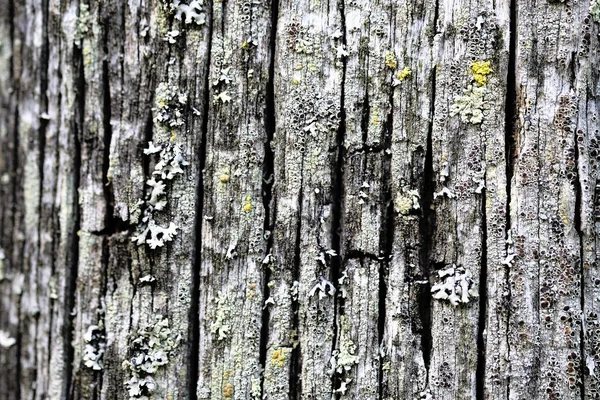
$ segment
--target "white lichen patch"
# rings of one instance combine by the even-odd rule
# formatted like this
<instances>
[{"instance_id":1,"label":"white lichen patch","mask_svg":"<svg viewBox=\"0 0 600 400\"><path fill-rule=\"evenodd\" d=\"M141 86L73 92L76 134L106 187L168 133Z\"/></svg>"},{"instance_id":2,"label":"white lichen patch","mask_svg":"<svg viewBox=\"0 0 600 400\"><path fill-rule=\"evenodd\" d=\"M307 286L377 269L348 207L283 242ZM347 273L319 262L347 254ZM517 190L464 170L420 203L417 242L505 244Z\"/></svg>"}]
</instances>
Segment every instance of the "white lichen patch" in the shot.
<instances>
[{"instance_id":1,"label":"white lichen patch","mask_svg":"<svg viewBox=\"0 0 600 400\"><path fill-rule=\"evenodd\" d=\"M0 330L0 347L7 349L11 347L15 344L16 344L16 339L10 336L9 333L2 330Z\"/></svg>"},{"instance_id":2,"label":"white lichen patch","mask_svg":"<svg viewBox=\"0 0 600 400\"><path fill-rule=\"evenodd\" d=\"M146 181L146 185L151 188L144 201L140 205L142 210L142 216L139 227L139 233L131 239L139 245L148 244L151 249L164 246L166 242L172 241L177 234L178 227L172 222L166 227L158 225L155 220L155 213L164 209L167 205L166 194L165 190L167 186L165 182L172 180L179 174L183 173L182 167L189 164L183 157L181 145L170 141L156 146L153 142L149 142L149 147L143 151L147 155L155 154L159 153L160 160L154 168L153 177ZM157 181L154 176L160 177Z\"/></svg>"},{"instance_id":3,"label":"white lichen patch","mask_svg":"<svg viewBox=\"0 0 600 400\"><path fill-rule=\"evenodd\" d=\"M155 322L139 329L130 342L129 358L123 362L122 367L128 374L129 379L124 383L128 390L130 399L147 399L157 390L157 385L153 377L154 374L169 363L173 351L177 346L179 342L179 337L174 337L173 333L169 327L169 321L161 316L157 316Z\"/></svg>"},{"instance_id":4,"label":"white lichen patch","mask_svg":"<svg viewBox=\"0 0 600 400\"><path fill-rule=\"evenodd\" d=\"M439 300L446 300L454 306L456 306L461 303L465 304L470 302L472 298L477 297L477 293L474 287L474 283L472 277L472 273L464 268L453 265L446 269L437 272L440 282L433 285L431 292L433 293L432 297Z\"/></svg>"},{"instance_id":5,"label":"white lichen patch","mask_svg":"<svg viewBox=\"0 0 600 400\"><path fill-rule=\"evenodd\" d=\"M594 22L599 23L600 23L600 0L592 0L590 4L589 11L589 13L594 21Z\"/></svg>"},{"instance_id":6,"label":"white lichen patch","mask_svg":"<svg viewBox=\"0 0 600 400\"><path fill-rule=\"evenodd\" d=\"M434 400L434 398L429 388L426 389L419 393L419 400Z\"/></svg>"},{"instance_id":7,"label":"white lichen patch","mask_svg":"<svg viewBox=\"0 0 600 400\"><path fill-rule=\"evenodd\" d=\"M314 285L312 289L310 290L309 295L311 297L318 293L320 300L328 296L334 296L336 289L333 283L321 277L318 282Z\"/></svg>"},{"instance_id":8,"label":"white lichen patch","mask_svg":"<svg viewBox=\"0 0 600 400\"><path fill-rule=\"evenodd\" d=\"M84 3L80 3L79 15L77 21L76 29L75 40L78 41L82 40L89 31L90 15L89 9L89 5Z\"/></svg>"},{"instance_id":9,"label":"white lichen patch","mask_svg":"<svg viewBox=\"0 0 600 400\"><path fill-rule=\"evenodd\" d=\"M206 15L204 11L204 0L173 0L173 8L175 11L175 18L179 20L183 20L185 24L189 24L194 23L198 25L202 25L206 23ZM185 19L181 18L185 15Z\"/></svg>"},{"instance_id":10,"label":"white lichen patch","mask_svg":"<svg viewBox=\"0 0 600 400\"><path fill-rule=\"evenodd\" d=\"M182 126L185 123L183 118L184 114L184 107L187 103L187 94L180 92L176 86L172 86L165 82L161 82L157 87L155 91L155 106L153 110L155 113L155 120L159 123L167 126L173 128Z\"/></svg>"},{"instance_id":11,"label":"white lichen patch","mask_svg":"<svg viewBox=\"0 0 600 400\"><path fill-rule=\"evenodd\" d=\"M226 339L229 335L231 328L228 321L230 320L231 307L228 302L226 295L220 292L214 300L216 304L216 309L214 313L214 319L211 325L210 329L212 334L216 335L216 339L220 341Z\"/></svg>"},{"instance_id":12,"label":"white lichen patch","mask_svg":"<svg viewBox=\"0 0 600 400\"><path fill-rule=\"evenodd\" d=\"M106 345L104 329L100 326L96 325L90 325L83 337L85 344L83 359L85 366L94 370L103 370L102 358L104 354Z\"/></svg>"},{"instance_id":13,"label":"white lichen patch","mask_svg":"<svg viewBox=\"0 0 600 400\"><path fill-rule=\"evenodd\" d=\"M484 95L486 91L485 86L470 85L464 90L464 94L456 97L454 103L451 107L451 116L460 115L461 121L466 123L479 124L483 121L483 117Z\"/></svg>"},{"instance_id":14,"label":"white lichen patch","mask_svg":"<svg viewBox=\"0 0 600 400\"><path fill-rule=\"evenodd\" d=\"M343 316L341 318L341 334L340 347L332 352L332 356L330 360L330 365L331 367L328 372L331 375L336 374L340 375L351 370L354 365L358 364L359 360L359 356L356 353L356 346L353 340L348 336L349 330L347 317Z\"/></svg>"},{"instance_id":15,"label":"white lichen patch","mask_svg":"<svg viewBox=\"0 0 600 400\"><path fill-rule=\"evenodd\" d=\"M406 189L399 192L394 203L394 208L395 212L404 215L408 215L411 211L420 209L420 196L417 190L411 189Z\"/></svg>"}]
</instances>

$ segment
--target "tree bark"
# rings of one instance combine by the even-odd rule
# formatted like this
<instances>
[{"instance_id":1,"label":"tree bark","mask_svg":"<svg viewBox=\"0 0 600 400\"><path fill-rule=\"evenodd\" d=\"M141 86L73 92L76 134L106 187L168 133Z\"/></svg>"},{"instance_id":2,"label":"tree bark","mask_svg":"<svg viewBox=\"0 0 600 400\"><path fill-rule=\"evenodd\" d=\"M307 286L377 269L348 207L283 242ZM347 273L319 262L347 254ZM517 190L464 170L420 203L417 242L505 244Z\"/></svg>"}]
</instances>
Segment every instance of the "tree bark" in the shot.
<instances>
[{"instance_id":1,"label":"tree bark","mask_svg":"<svg viewBox=\"0 0 600 400\"><path fill-rule=\"evenodd\" d=\"M600 221L600 0L535 1L339 0L0 0L0 331L0 399L565 399L600 398L599 244Z\"/></svg>"}]
</instances>

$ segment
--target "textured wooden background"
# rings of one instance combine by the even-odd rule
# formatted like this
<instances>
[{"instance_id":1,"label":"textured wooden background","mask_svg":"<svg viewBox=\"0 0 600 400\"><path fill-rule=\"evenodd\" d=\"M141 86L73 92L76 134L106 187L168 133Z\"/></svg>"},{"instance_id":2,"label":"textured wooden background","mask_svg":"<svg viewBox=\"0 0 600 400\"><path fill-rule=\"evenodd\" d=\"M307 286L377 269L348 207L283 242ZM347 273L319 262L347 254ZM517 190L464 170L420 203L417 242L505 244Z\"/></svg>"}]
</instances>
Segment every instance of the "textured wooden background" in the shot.
<instances>
[{"instance_id":1,"label":"textured wooden background","mask_svg":"<svg viewBox=\"0 0 600 400\"><path fill-rule=\"evenodd\" d=\"M0 399L516 399L600 399L600 244L597 239L600 226L600 0L326 0L0 0Z\"/></svg>"}]
</instances>

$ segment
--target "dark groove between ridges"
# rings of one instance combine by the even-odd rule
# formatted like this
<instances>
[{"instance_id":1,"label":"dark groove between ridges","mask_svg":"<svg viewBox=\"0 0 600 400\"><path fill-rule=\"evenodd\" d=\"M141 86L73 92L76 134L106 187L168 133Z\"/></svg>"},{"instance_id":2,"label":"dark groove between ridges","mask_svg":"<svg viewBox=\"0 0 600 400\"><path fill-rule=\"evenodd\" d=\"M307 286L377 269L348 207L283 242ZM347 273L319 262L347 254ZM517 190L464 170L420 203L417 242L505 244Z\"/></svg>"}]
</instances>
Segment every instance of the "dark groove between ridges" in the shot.
<instances>
[{"instance_id":1,"label":"dark groove between ridges","mask_svg":"<svg viewBox=\"0 0 600 400\"><path fill-rule=\"evenodd\" d=\"M383 148L387 150L381 153L382 170L383 178L381 194L381 213L385 222L380 233L379 242L380 254L378 276L379 274L378 291L378 318L377 322L378 336L378 349L382 348L384 337L387 314L386 309L387 281L389 266L393 251L395 223L395 215L393 202L392 171L392 162L391 153L393 133L394 97L394 90L392 89L389 96L389 102L390 108L382 135ZM385 399L383 380L384 373L382 359L380 356L378 367L378 395L380 400Z\"/></svg>"},{"instance_id":2,"label":"dark groove between ridges","mask_svg":"<svg viewBox=\"0 0 600 400\"><path fill-rule=\"evenodd\" d=\"M579 257L580 279L580 304L582 315L582 323L580 331L580 364L581 384L580 399L585 400L585 374L587 366L586 359L586 352L585 350L586 340L583 327L586 316L585 313L585 279L584 256L584 233L582 229L582 192L583 182L582 182L579 168L580 164L580 148L578 140L577 142L578 129L575 129L573 134L576 178L574 183L575 199L574 221L575 229L577 233L579 241ZM572 64L573 71L572 72L575 76L574 64ZM575 78L572 79L574 84ZM586 111L585 115L589 115Z\"/></svg>"},{"instance_id":3,"label":"dark groove between ridges","mask_svg":"<svg viewBox=\"0 0 600 400\"><path fill-rule=\"evenodd\" d=\"M213 32L212 11L208 11L207 20L207 59L204 68L203 96L201 128L201 138L196 160L198 175L196 183L196 191L195 228L194 247L192 253L192 276L191 299L189 319L189 335L191 343L189 347L189 354L188 391L190 400L197 400L197 386L199 377L200 322L199 307L200 295L200 280L202 265L202 238L204 198L204 178L203 173L206 162L206 146L210 108L210 66L212 58L212 44ZM206 9L213 10L213 0L208 0Z\"/></svg>"},{"instance_id":4,"label":"dark groove between ridges","mask_svg":"<svg viewBox=\"0 0 600 400\"><path fill-rule=\"evenodd\" d=\"M433 194L435 190L435 181L434 177L432 140L433 134L433 122L435 114L436 88L436 83L437 71L435 65L431 73L430 81L431 89L430 120L428 130L426 147L425 162L423 174L423 184L421 192L422 206L422 214L419 224L419 234L422 245L420 257L421 261L421 272L422 278L425 282L421 287L418 299L418 307L420 320L422 325L421 342L424 364L427 371L427 383L429 378L429 369L431 361L432 339L432 334L431 307L432 301L430 287L431 253L431 249L435 224L435 214L432 210L433 198ZM436 16L435 20L437 20L437 5L436 8Z\"/></svg>"},{"instance_id":5,"label":"dark groove between ridges","mask_svg":"<svg viewBox=\"0 0 600 400\"><path fill-rule=\"evenodd\" d=\"M19 148L20 144L19 135L19 95L20 91L15 76L15 4L15 0L8 0L9 35L11 46L11 53L9 62L10 72L10 81L13 86L13 94L9 98L14 100L14 117L12 129L13 133L11 190L11 227L16 233L17 227L17 200L19 188ZM16 389L15 396L16 400L21 400L21 383L22 367L21 363L23 326L22 325L22 295L18 295L18 318L16 352L16 363L15 367L16 383ZM19 245L15 238L13 233L9 239L8 257L12 268L24 263L18 262L14 257L15 251L15 247ZM22 250L18 254L24 254Z\"/></svg>"},{"instance_id":6,"label":"dark groove between ridges","mask_svg":"<svg viewBox=\"0 0 600 400\"><path fill-rule=\"evenodd\" d=\"M74 317L72 313L75 302L79 255L79 240L80 220L79 197L81 162L81 139L84 130L85 106L85 91L86 85L84 73L84 59L83 52L77 45L73 45L74 76L75 98L75 104L77 104L77 113L73 122L73 144L74 148L73 161L73 190L71 202L73 213L73 220L69 238L70 248L67 257L67 269L65 277L66 284L65 289L63 316L64 359L65 373L64 392L65 398L69 400L73 398L72 383L74 352L72 344L74 333Z\"/></svg>"},{"instance_id":7,"label":"dark groove between ridges","mask_svg":"<svg viewBox=\"0 0 600 400\"><path fill-rule=\"evenodd\" d=\"M488 267L487 260L488 256L487 247L487 212L486 208L487 194L485 187L482 192L481 205L481 228L482 232L481 255L481 264L479 282L479 308L477 334L477 338L476 342L477 346L476 388L476 400L482 400L485 398L485 378L486 356L486 346L484 334L487 320L487 287ZM484 183L487 178L487 174L484 174Z\"/></svg>"},{"instance_id":8,"label":"dark groove between ridges","mask_svg":"<svg viewBox=\"0 0 600 400\"><path fill-rule=\"evenodd\" d=\"M505 156L506 180L505 239L508 239L511 233L512 224L511 217L512 183L516 154L516 150L517 120L518 112L517 107L516 70L517 17L517 7L516 0L510 0L509 31L509 57L507 71L507 86L505 104ZM505 277L506 289L508 293L506 312L506 341L508 352L507 357L510 357L510 342L509 335L511 312L511 298L512 296L510 282L510 266L506 265ZM506 390L506 398L510 398L510 375L507 373ZM506 249L506 253L508 254L509 245L507 242Z\"/></svg>"},{"instance_id":9,"label":"dark groove between ridges","mask_svg":"<svg viewBox=\"0 0 600 400\"><path fill-rule=\"evenodd\" d=\"M48 32L49 4L49 0L42 0L40 10L42 15L41 42L39 66L40 70L39 79L40 88L39 111L40 115L48 113L48 94L49 44ZM42 232L44 220L43 206L45 169L46 134L49 120L46 118L39 118L38 139L38 153L39 198L37 214L38 215L37 234L37 261L38 267L42 266L41 255ZM53 349L52 345L52 329L54 321L54 299L49 299L49 320L48 333L47 338L35 337L36 350L38 341L46 340L47 353L47 357L45 361L49 368ZM54 275L54 243L51 243L52 247L51 268L51 274ZM35 372L35 383L37 380L37 369ZM41 389L36 387L36 390Z\"/></svg>"},{"instance_id":10,"label":"dark groove between ridges","mask_svg":"<svg viewBox=\"0 0 600 400\"><path fill-rule=\"evenodd\" d=\"M268 81L265 90L266 97L265 104L265 131L262 182L262 199L264 211L263 233L266 237L265 257L270 257L273 244L273 231L276 219L273 195L274 173L274 154L271 144L274 137L276 126L276 115L274 95L274 76L276 45L277 26L279 7L279 0L273 0L271 7L271 27L269 49ZM261 317L261 328L259 350L259 362L264 372L266 366L269 334L270 308L264 306ZM271 297L270 290L268 284L271 278L270 264L263 265L263 282L262 287L263 305ZM261 393L264 397L264 374L261 378Z\"/></svg>"},{"instance_id":11,"label":"dark groove between ridges","mask_svg":"<svg viewBox=\"0 0 600 400\"><path fill-rule=\"evenodd\" d=\"M344 166L346 151L344 144L346 136L346 121L347 117L345 107L345 92L347 64L345 57L342 61L342 69L340 101L340 120L335 139L336 148L335 157L335 162L333 166L331 210L332 215L331 226L331 246L337 255L329 258L330 266L330 280L337 288L343 267L342 260L342 252L344 201ZM331 346L332 353L339 345L339 329L338 324L340 315L344 315L345 311L344 299L340 295L341 291L337 289L334 298L334 316L332 329L333 335ZM340 16L340 22L342 34L341 41L345 47L347 44L347 38L345 12L345 4L344 0L340 0L337 5ZM333 394L337 386L339 387L341 377L336 374L332 374L331 379L331 388ZM337 394L333 398L340 398Z\"/></svg>"}]
</instances>

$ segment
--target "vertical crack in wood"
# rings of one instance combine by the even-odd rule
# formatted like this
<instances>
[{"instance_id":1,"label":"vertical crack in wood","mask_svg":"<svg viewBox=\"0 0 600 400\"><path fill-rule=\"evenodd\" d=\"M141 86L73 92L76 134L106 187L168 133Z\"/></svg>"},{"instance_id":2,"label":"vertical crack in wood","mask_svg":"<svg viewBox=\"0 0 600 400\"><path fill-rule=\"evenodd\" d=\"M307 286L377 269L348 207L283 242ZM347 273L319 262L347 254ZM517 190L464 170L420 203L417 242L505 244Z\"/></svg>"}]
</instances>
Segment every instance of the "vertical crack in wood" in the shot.
<instances>
[{"instance_id":1,"label":"vertical crack in wood","mask_svg":"<svg viewBox=\"0 0 600 400\"><path fill-rule=\"evenodd\" d=\"M206 147L210 109L210 68L212 56L213 26L212 19L213 1L209 0L207 4L207 47L206 52L207 58L203 73L204 74L201 122L201 137L196 159L198 175L196 182L195 196L194 243L192 254L192 272L191 297L189 315L189 333L190 343L187 357L189 361L188 376L188 392L190 400L196 400L199 376L200 348L200 280L202 265L202 260L201 256L204 200L204 170L206 162Z\"/></svg>"},{"instance_id":2,"label":"vertical crack in wood","mask_svg":"<svg viewBox=\"0 0 600 400\"><path fill-rule=\"evenodd\" d=\"M300 185L300 189L298 195L298 209L294 248L294 256L292 274L292 282L299 282L300 276L301 235L303 204L303 193L304 177L303 173L304 169L304 157L301 162ZM292 350L290 365L290 373L289 380L290 384L289 391L289 399L294 400L302 399L302 386L298 381L302 371L301 346L299 340L296 345ZM299 324L299 302L297 296L293 296L291 304L293 318L292 321L292 332L298 334Z\"/></svg>"},{"instance_id":3,"label":"vertical crack in wood","mask_svg":"<svg viewBox=\"0 0 600 400\"><path fill-rule=\"evenodd\" d=\"M47 114L48 110L48 95L47 97L48 85L49 51L48 24L49 10L49 0L41 0L42 25L41 30L40 65L39 86L40 84L39 114ZM47 127L49 121L45 118L39 118L38 139L38 171L39 181L38 192L39 194L37 216L38 216L37 227L37 262L39 266L43 264L41 259L42 255L42 241L44 184L45 170L44 166L45 162L46 136ZM50 369L50 362L53 350L51 329L53 325L54 307L55 299L49 298L49 327L48 334L46 338L47 356L45 361ZM54 241L52 241L51 274L54 275ZM38 340L44 340L37 337L38 330L36 325L36 330L35 345L37 350Z\"/></svg>"},{"instance_id":4,"label":"vertical crack in wood","mask_svg":"<svg viewBox=\"0 0 600 400\"><path fill-rule=\"evenodd\" d=\"M580 381L581 383L580 398L585 400L585 383L584 381L586 365L585 344L585 289L584 252L584 233L582 229L582 192L583 184L579 170L580 162L579 158L580 152L580 147L577 139L578 133L578 129L574 129L573 136L575 151L574 150L575 164L575 180L574 185L575 199L574 222L574 226L578 236L579 246L580 289L581 324L580 335Z\"/></svg>"},{"instance_id":5,"label":"vertical crack in wood","mask_svg":"<svg viewBox=\"0 0 600 400\"><path fill-rule=\"evenodd\" d=\"M377 321L378 349L382 348L384 337L386 322L387 273L392 255L394 239L395 216L393 203L392 174L392 150L394 103L394 92L392 88L389 97L389 102L390 108L382 135L382 142L383 146L381 154L382 169L381 206L381 213L384 223L380 232L379 241L379 268L378 272L379 276L378 289L378 316ZM378 395L380 400L384 398L383 374L384 375L381 353L379 354L378 371Z\"/></svg>"},{"instance_id":6,"label":"vertical crack in wood","mask_svg":"<svg viewBox=\"0 0 600 400\"><path fill-rule=\"evenodd\" d=\"M49 10L49 0L41 0L41 8L40 10L42 18L41 35L39 83L40 90L39 107L39 115L47 114L48 110L48 98L47 94L48 88L49 48L48 26ZM43 209L45 166L46 135L49 120L46 118L39 118L38 139L38 171L39 181L38 192L39 194L37 216L38 216L37 227L37 261L38 265L42 265L42 245ZM52 328L54 321L54 307L55 299L49 298L49 324L47 337L45 338L47 347L46 360L41 361L46 363L51 369L51 358L53 350L52 341ZM37 317L36 319L36 335L34 339L35 347L37 349L38 342L45 339L38 337L39 330ZM52 240L51 269L51 276L54 276L54 252L55 244ZM37 369L34 375L37 382Z\"/></svg>"},{"instance_id":7,"label":"vertical crack in wood","mask_svg":"<svg viewBox=\"0 0 600 400\"><path fill-rule=\"evenodd\" d=\"M507 242L505 248L507 256L510 245L508 242L511 237L512 224L511 219L512 183L514 171L516 152L516 137L518 133L517 119L518 115L517 107L516 70L517 10L516 0L510 0L509 23L509 57L507 71L507 86L505 104L505 136L504 140L505 148L506 199L505 218L505 238ZM510 264L505 265L505 286L507 291L506 306L506 330L505 328L507 352L505 358L510 359L510 351L511 353L509 333L510 327L512 295L510 281ZM510 374L507 370L506 377L506 399L510 398Z\"/></svg>"},{"instance_id":8,"label":"vertical crack in wood","mask_svg":"<svg viewBox=\"0 0 600 400\"><path fill-rule=\"evenodd\" d=\"M105 16L103 25L102 48L104 55L102 62L102 70L101 74L102 82L103 109L102 113L103 133L102 177L102 184L106 207L104 225L104 231L108 235L129 229L129 225L114 216L114 195L112 182L108 177L110 165L110 149L113 132L111 122L111 106L110 81L108 39L108 31L110 24L109 18ZM102 3L98 4L99 9L98 13L102 15Z\"/></svg>"},{"instance_id":9,"label":"vertical crack in wood","mask_svg":"<svg viewBox=\"0 0 600 400\"><path fill-rule=\"evenodd\" d=\"M435 223L435 212L432 210L435 187L433 164L433 146L432 142L433 130L433 124L435 113L436 89L436 84L437 70L434 65L430 79L431 85L430 120L428 129L424 170L423 177L423 183L420 196L423 202L422 215L419 224L421 243L421 271L422 279L425 283L421 287L418 297L418 308L422 326L421 337L421 346L423 354L424 365L427 372L426 377L426 386L428 385L429 379L429 370L431 361L432 341L432 332L431 309L432 302L430 286L431 252L432 242ZM435 20L437 21L437 5Z\"/></svg>"},{"instance_id":10,"label":"vertical crack in wood","mask_svg":"<svg viewBox=\"0 0 600 400\"><path fill-rule=\"evenodd\" d=\"M265 131L263 163L262 199L264 211L263 233L266 240L265 256L269 258L273 244L273 229L276 219L276 209L273 197L274 169L274 153L271 145L274 137L276 126L276 117L274 93L274 74L276 47L277 25L279 9L279 0L273 0L271 7L271 27L269 49L268 81L266 86L265 113ZM266 367L269 333L270 307L263 307L261 318L261 327L259 347L259 363L264 371ZM262 304L267 304L267 300L271 297L270 289L268 284L271 278L271 272L269 264L263 264L263 295ZM261 398L264 398L264 373L263 373L260 380L261 390Z\"/></svg>"},{"instance_id":11,"label":"vertical crack in wood","mask_svg":"<svg viewBox=\"0 0 600 400\"><path fill-rule=\"evenodd\" d=\"M83 134L85 111L85 89L86 85L84 71L84 58L82 50L74 43L73 48L74 71L75 101L78 108L76 112L76 121L74 121L73 138L73 183L71 203L72 214L72 226L70 230L67 260L68 267L65 274L65 287L62 331L64 352L63 351L65 373L63 385L64 389L63 395L66 400L73 398L71 381L73 372L74 348L72 344L74 333L74 317L72 313L74 309L75 303L79 256L79 235L80 225L79 194L81 163L81 138Z\"/></svg>"},{"instance_id":12,"label":"vertical crack in wood","mask_svg":"<svg viewBox=\"0 0 600 400\"><path fill-rule=\"evenodd\" d=\"M486 356L486 345L484 332L486 328L487 314L487 288L488 266L487 260L488 256L487 247L487 211L486 207L487 199L487 191L485 186L482 191L481 212L481 228L482 232L481 255L481 264L479 282L479 309L477 333L477 356L476 379L476 400L483 400L485 397L485 378ZM487 178L487 173L484 173L484 183Z\"/></svg>"},{"instance_id":13,"label":"vertical crack in wood","mask_svg":"<svg viewBox=\"0 0 600 400\"><path fill-rule=\"evenodd\" d=\"M332 355L339 344L339 330L340 316L344 314L344 300L339 289L339 280L343 266L342 255L342 239L344 204L344 165L346 154L344 143L346 136L346 129L347 117L345 107L345 97L347 66L347 58L341 59L342 69L340 103L340 120L335 139L336 147L336 159L332 179L332 211L331 234L331 247L335 252L336 256L330 258L330 279L337 288L334 298L334 311L332 331ZM345 47L347 46L347 38L345 14L345 1L341 0L337 2L340 15L341 44ZM334 391L340 386L341 378L339 375L334 373L331 377L331 390L335 399L341 397Z\"/></svg>"},{"instance_id":14,"label":"vertical crack in wood","mask_svg":"<svg viewBox=\"0 0 600 400\"><path fill-rule=\"evenodd\" d=\"M9 33L10 49L11 53L9 59L9 78L14 92L8 97L15 100L10 102L14 105L14 111L12 125L12 158L11 166L12 170L11 179L11 229L16 232L19 178L19 146L20 146L18 121L19 119L19 94L18 83L15 72L15 0L8 0ZM16 400L21 400L22 351L23 347L22 342L22 293L18 294L17 309L17 317L18 319L16 343L16 362L15 366L16 388L15 396ZM14 254L24 254L23 250L16 252L15 247L19 245L14 234L8 236L8 259L12 268L23 264L14 258ZM10 120L8 126L11 127Z\"/></svg>"}]
</instances>

